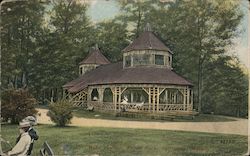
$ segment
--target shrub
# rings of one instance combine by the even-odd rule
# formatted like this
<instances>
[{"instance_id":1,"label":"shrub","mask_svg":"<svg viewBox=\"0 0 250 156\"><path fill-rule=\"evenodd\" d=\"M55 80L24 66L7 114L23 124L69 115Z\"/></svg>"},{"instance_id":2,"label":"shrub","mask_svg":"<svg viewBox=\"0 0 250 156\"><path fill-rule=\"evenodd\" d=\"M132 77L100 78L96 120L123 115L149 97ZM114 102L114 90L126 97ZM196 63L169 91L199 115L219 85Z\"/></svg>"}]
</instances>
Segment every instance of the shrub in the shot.
<instances>
[{"instance_id":1,"label":"shrub","mask_svg":"<svg viewBox=\"0 0 250 156\"><path fill-rule=\"evenodd\" d=\"M51 103L49 104L49 108L48 115L54 123L56 123L57 126L61 126L61 127L65 126L70 123L70 121L73 117L73 113L72 115L73 110L73 106L69 101L65 100L60 100L54 103Z\"/></svg>"},{"instance_id":2,"label":"shrub","mask_svg":"<svg viewBox=\"0 0 250 156\"><path fill-rule=\"evenodd\" d=\"M1 109L2 116L5 121L10 120L12 124L13 123L17 123L27 116L34 115L38 112L35 110L35 106L37 103L36 99L31 95L27 89L18 89L10 88L12 89L8 89L2 92L2 96L1 98L2 102Z\"/></svg>"}]
</instances>

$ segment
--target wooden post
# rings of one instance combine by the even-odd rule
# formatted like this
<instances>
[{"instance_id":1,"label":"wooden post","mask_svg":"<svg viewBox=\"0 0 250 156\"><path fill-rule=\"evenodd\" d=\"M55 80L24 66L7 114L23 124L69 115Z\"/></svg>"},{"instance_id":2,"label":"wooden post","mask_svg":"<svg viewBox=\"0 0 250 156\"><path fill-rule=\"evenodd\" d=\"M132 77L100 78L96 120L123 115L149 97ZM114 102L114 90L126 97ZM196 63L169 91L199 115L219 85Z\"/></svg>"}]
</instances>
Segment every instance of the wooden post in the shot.
<instances>
[{"instance_id":1,"label":"wooden post","mask_svg":"<svg viewBox=\"0 0 250 156\"><path fill-rule=\"evenodd\" d=\"M193 110L193 90L191 90L191 110Z\"/></svg>"},{"instance_id":2,"label":"wooden post","mask_svg":"<svg viewBox=\"0 0 250 156\"><path fill-rule=\"evenodd\" d=\"M160 94L159 90L160 90L158 86L157 89L157 93L156 91L157 95L156 98L157 96L157 113L159 110L159 102Z\"/></svg>"},{"instance_id":3,"label":"wooden post","mask_svg":"<svg viewBox=\"0 0 250 156\"><path fill-rule=\"evenodd\" d=\"M176 98L177 92L175 92L174 95L174 102L172 103L176 104Z\"/></svg>"},{"instance_id":4,"label":"wooden post","mask_svg":"<svg viewBox=\"0 0 250 156\"><path fill-rule=\"evenodd\" d=\"M148 106L148 110L150 113L151 109L151 88L149 88L148 101L149 105Z\"/></svg>"},{"instance_id":5,"label":"wooden post","mask_svg":"<svg viewBox=\"0 0 250 156\"><path fill-rule=\"evenodd\" d=\"M170 97L169 102L171 104L173 104L173 91L171 89L169 92L169 99Z\"/></svg>"},{"instance_id":6,"label":"wooden post","mask_svg":"<svg viewBox=\"0 0 250 156\"><path fill-rule=\"evenodd\" d=\"M155 99L156 91L154 86L153 91L153 103L152 101L153 107L153 114L155 111L155 102L156 104Z\"/></svg>"},{"instance_id":7,"label":"wooden post","mask_svg":"<svg viewBox=\"0 0 250 156\"><path fill-rule=\"evenodd\" d=\"M168 103L168 90L166 88L165 93L165 98L167 105Z\"/></svg>"},{"instance_id":8,"label":"wooden post","mask_svg":"<svg viewBox=\"0 0 250 156\"><path fill-rule=\"evenodd\" d=\"M87 103L88 105L90 103L91 99L91 94L93 90L94 89L89 87L88 90Z\"/></svg>"},{"instance_id":9,"label":"wooden post","mask_svg":"<svg viewBox=\"0 0 250 156\"><path fill-rule=\"evenodd\" d=\"M183 109L185 112L186 108L186 89L184 89L184 90L183 94L184 92L183 96L184 100L183 101Z\"/></svg>"},{"instance_id":10,"label":"wooden post","mask_svg":"<svg viewBox=\"0 0 250 156\"><path fill-rule=\"evenodd\" d=\"M133 91L131 89L131 103L135 102L134 101L133 96Z\"/></svg>"},{"instance_id":11,"label":"wooden post","mask_svg":"<svg viewBox=\"0 0 250 156\"><path fill-rule=\"evenodd\" d=\"M119 110L120 112L121 106L120 107L121 102L121 87L118 87L119 90L118 97Z\"/></svg>"},{"instance_id":12,"label":"wooden post","mask_svg":"<svg viewBox=\"0 0 250 156\"><path fill-rule=\"evenodd\" d=\"M103 97L104 89L102 88L98 88L99 100L100 103L104 102L103 101Z\"/></svg>"},{"instance_id":13,"label":"wooden post","mask_svg":"<svg viewBox=\"0 0 250 156\"><path fill-rule=\"evenodd\" d=\"M114 87L115 90L113 95L114 99L113 103L114 101L115 111L116 113L117 105L116 107L117 103L117 91L116 93L117 87Z\"/></svg>"},{"instance_id":14,"label":"wooden post","mask_svg":"<svg viewBox=\"0 0 250 156\"><path fill-rule=\"evenodd\" d=\"M187 88L187 107L188 105L187 109L188 107L187 111L190 111L190 90L191 89Z\"/></svg>"}]
</instances>

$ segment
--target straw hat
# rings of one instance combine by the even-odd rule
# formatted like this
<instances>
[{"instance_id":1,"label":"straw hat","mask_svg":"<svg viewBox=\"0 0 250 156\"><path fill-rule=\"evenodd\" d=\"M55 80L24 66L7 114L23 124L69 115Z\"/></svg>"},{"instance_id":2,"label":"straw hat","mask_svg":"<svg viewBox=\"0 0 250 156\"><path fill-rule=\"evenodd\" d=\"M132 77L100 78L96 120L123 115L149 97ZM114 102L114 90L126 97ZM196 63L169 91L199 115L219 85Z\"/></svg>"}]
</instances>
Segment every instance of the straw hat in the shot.
<instances>
[{"instance_id":1,"label":"straw hat","mask_svg":"<svg viewBox=\"0 0 250 156\"><path fill-rule=\"evenodd\" d=\"M26 121L22 122L19 123L19 128L23 128L30 127L30 123Z\"/></svg>"},{"instance_id":2,"label":"straw hat","mask_svg":"<svg viewBox=\"0 0 250 156\"><path fill-rule=\"evenodd\" d=\"M31 126L33 126L37 125L37 121L35 117L31 116L28 116L21 121L23 122L29 122Z\"/></svg>"}]
</instances>

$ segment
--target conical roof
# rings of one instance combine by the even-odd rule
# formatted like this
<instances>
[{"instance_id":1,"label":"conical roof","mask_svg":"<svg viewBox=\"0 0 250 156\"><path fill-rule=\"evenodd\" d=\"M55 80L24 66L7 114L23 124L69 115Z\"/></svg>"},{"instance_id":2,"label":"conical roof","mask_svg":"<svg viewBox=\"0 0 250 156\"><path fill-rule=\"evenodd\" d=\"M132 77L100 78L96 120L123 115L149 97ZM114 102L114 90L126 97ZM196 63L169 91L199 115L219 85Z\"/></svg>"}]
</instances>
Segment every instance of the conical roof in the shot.
<instances>
[{"instance_id":1,"label":"conical roof","mask_svg":"<svg viewBox=\"0 0 250 156\"><path fill-rule=\"evenodd\" d=\"M84 60L79 63L80 65L85 64L99 64L97 65L109 64L110 62L102 53L97 46L95 48L91 48L93 49L89 52L89 54Z\"/></svg>"},{"instance_id":2,"label":"conical roof","mask_svg":"<svg viewBox=\"0 0 250 156\"><path fill-rule=\"evenodd\" d=\"M137 38L129 45L123 50L123 52L127 52L135 50L155 50L164 51L168 51L172 53L170 49L159 39L155 36L155 35L151 30L151 28L149 24L147 24L143 33L138 36L140 37Z\"/></svg>"}]
</instances>

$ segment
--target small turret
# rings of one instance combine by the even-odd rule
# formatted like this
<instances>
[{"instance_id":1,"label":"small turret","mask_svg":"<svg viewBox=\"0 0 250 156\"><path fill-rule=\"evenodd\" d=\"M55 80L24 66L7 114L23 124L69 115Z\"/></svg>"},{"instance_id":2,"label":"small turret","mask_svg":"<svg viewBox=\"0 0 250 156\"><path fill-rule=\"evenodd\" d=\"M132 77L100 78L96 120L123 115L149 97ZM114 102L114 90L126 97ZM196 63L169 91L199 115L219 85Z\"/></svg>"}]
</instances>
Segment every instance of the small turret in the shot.
<instances>
[{"instance_id":1,"label":"small turret","mask_svg":"<svg viewBox=\"0 0 250 156\"><path fill-rule=\"evenodd\" d=\"M102 53L99 49L97 43L96 46L91 49L88 56L85 59L79 63L79 74L80 76L85 74L87 72L92 70L101 65L107 64L111 63L110 62Z\"/></svg>"}]
</instances>

